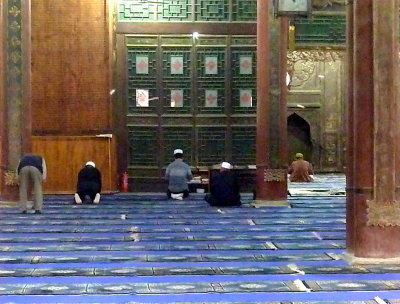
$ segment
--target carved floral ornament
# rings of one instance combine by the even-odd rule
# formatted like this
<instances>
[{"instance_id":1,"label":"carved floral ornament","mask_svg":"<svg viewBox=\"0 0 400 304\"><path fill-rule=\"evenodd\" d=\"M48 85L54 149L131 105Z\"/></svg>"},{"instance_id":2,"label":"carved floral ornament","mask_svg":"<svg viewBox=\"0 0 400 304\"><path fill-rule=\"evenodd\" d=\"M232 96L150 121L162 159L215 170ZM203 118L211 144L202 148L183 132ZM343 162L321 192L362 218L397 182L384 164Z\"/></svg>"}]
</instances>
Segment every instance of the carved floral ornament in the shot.
<instances>
[{"instance_id":1,"label":"carved floral ornament","mask_svg":"<svg viewBox=\"0 0 400 304\"><path fill-rule=\"evenodd\" d=\"M291 81L291 86L300 86L309 80L314 74L316 68L318 63L322 62L330 65L334 65L338 61L343 61L344 59L345 53L340 51L330 50L325 50L321 51L317 50L316 51L296 51L288 52L287 57L287 68Z\"/></svg>"},{"instance_id":2,"label":"carved floral ornament","mask_svg":"<svg viewBox=\"0 0 400 304\"><path fill-rule=\"evenodd\" d=\"M4 173L4 177L5 185L10 186L17 186L18 184L18 180L17 175L15 171L7 171Z\"/></svg>"},{"instance_id":3,"label":"carved floral ornament","mask_svg":"<svg viewBox=\"0 0 400 304\"><path fill-rule=\"evenodd\" d=\"M21 14L21 13L20 9L16 6L12 6L9 10L9 14L16 18L17 17Z\"/></svg>"},{"instance_id":4,"label":"carved floral ornament","mask_svg":"<svg viewBox=\"0 0 400 304\"><path fill-rule=\"evenodd\" d=\"M287 169L264 169L264 182L271 182L275 181L278 182L282 182L286 180Z\"/></svg>"}]
</instances>

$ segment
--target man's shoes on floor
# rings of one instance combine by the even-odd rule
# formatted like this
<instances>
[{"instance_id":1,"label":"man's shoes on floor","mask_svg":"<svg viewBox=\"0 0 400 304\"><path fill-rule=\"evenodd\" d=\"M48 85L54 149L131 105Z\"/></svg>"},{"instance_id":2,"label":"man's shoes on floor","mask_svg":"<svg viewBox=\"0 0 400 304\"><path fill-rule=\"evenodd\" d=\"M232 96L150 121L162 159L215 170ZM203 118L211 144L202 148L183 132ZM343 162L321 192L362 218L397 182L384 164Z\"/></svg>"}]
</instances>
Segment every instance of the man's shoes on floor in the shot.
<instances>
[{"instance_id":1,"label":"man's shoes on floor","mask_svg":"<svg viewBox=\"0 0 400 304\"><path fill-rule=\"evenodd\" d=\"M35 210L35 214L41 214L42 213L41 210Z\"/></svg>"},{"instance_id":2,"label":"man's shoes on floor","mask_svg":"<svg viewBox=\"0 0 400 304\"><path fill-rule=\"evenodd\" d=\"M94 204L98 204L100 201L100 196L101 198L100 193L97 193L93 201Z\"/></svg>"},{"instance_id":3,"label":"man's shoes on floor","mask_svg":"<svg viewBox=\"0 0 400 304\"><path fill-rule=\"evenodd\" d=\"M27 214L27 210L22 210L21 214L22 213L23 214Z\"/></svg>"},{"instance_id":4,"label":"man's shoes on floor","mask_svg":"<svg viewBox=\"0 0 400 304\"><path fill-rule=\"evenodd\" d=\"M79 193L75 193L74 198L76 204L82 204L82 201L79 195L77 194Z\"/></svg>"},{"instance_id":5,"label":"man's shoes on floor","mask_svg":"<svg viewBox=\"0 0 400 304\"><path fill-rule=\"evenodd\" d=\"M179 200L183 200L183 193L178 193L176 194L172 193L171 196L172 199Z\"/></svg>"}]
</instances>

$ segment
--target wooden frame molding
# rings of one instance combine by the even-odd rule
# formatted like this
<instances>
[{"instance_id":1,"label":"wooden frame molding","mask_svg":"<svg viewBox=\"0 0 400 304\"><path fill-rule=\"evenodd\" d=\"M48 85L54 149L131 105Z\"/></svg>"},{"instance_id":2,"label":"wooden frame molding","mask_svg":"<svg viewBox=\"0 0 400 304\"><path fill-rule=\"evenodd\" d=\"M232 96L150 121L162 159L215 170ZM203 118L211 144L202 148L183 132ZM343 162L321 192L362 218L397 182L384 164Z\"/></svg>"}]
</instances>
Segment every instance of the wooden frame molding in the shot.
<instances>
[{"instance_id":1,"label":"wooden frame molding","mask_svg":"<svg viewBox=\"0 0 400 304\"><path fill-rule=\"evenodd\" d=\"M179 23L157 22L117 22L116 27L116 33L119 34L157 34L161 35L166 34L184 34L198 32L201 34L224 35L256 35L257 31L257 25L255 22L239 23L228 23L220 22L217 27L213 24L202 22L183 22Z\"/></svg>"}]
</instances>

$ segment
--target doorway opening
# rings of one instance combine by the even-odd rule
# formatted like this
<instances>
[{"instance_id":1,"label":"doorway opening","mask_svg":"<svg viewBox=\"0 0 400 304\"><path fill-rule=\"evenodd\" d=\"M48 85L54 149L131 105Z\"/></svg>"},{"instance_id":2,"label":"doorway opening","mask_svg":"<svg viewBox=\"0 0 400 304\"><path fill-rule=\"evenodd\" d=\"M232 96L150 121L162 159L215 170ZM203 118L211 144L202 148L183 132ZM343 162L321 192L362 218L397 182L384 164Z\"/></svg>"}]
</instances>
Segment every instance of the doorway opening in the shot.
<instances>
[{"instance_id":1,"label":"doorway opening","mask_svg":"<svg viewBox=\"0 0 400 304\"><path fill-rule=\"evenodd\" d=\"M288 117L287 121L288 143L288 157L289 163L294 160L295 154L299 152L303 154L305 159L311 161L313 158L313 147L311 139L311 135L310 126L308 122L300 116L295 113Z\"/></svg>"}]
</instances>

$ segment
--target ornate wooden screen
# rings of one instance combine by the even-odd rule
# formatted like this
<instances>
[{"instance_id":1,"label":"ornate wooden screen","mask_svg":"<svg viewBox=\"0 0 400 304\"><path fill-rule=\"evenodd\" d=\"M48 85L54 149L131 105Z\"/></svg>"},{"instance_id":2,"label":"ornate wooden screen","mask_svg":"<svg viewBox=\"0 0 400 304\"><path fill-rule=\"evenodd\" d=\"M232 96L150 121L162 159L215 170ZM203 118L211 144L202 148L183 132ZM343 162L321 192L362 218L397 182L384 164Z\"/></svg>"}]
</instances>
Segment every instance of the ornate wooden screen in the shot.
<instances>
[{"instance_id":1,"label":"ornate wooden screen","mask_svg":"<svg viewBox=\"0 0 400 304\"><path fill-rule=\"evenodd\" d=\"M256 8L257 0L196 0L152 1L118 0L117 17L117 34L121 37L119 56L126 57L125 67L126 71L125 91L127 103L127 126L129 146L128 164L130 177L162 177L164 167L172 160L172 150L178 146L185 150L185 159L194 167L209 165L225 159L237 165L255 164L255 116L257 103L256 84L256 41L254 25L257 17ZM312 107L318 110L316 115L312 114L318 128L314 128L315 147L328 147L324 140L333 138L325 135L324 118L330 106L336 106L341 100L342 93L334 94L327 89L333 76L324 78L324 71L331 74L331 63L326 63L327 69L321 70L306 82L298 86L295 81L304 71L291 67L292 81L289 94L288 109L307 117L310 109L298 109L297 104L307 104L317 97L319 101ZM343 7L339 10L313 12L313 18L293 18L290 24L295 26L294 47L312 49L316 47L325 54L324 47L343 47L345 43L345 13ZM318 169L333 171L341 167L336 158L329 157L329 168L323 162L325 150L321 149L321 156L318 149L312 162ZM191 32L198 27L203 34L199 39L192 38ZM333 154L338 155L341 145L329 143ZM339 136L334 142L341 142L340 130L336 128L333 132ZM313 59L306 57L306 64L315 63ZM333 71L341 77L341 69Z\"/></svg>"},{"instance_id":2,"label":"ornate wooden screen","mask_svg":"<svg viewBox=\"0 0 400 304\"><path fill-rule=\"evenodd\" d=\"M163 36L159 35L149 36L130 35L126 37L127 71L127 102L128 106L127 123L129 142L128 164L131 177L160 177L163 173L163 169L173 158L172 152L176 148L183 148L185 159L192 167L208 166L227 160L237 165L251 165L255 163L255 124L256 102L256 40L254 36L204 36L194 39L191 35L175 36Z\"/></svg>"}]
</instances>

